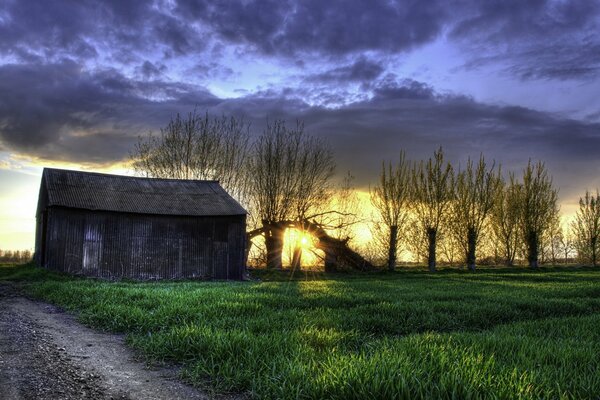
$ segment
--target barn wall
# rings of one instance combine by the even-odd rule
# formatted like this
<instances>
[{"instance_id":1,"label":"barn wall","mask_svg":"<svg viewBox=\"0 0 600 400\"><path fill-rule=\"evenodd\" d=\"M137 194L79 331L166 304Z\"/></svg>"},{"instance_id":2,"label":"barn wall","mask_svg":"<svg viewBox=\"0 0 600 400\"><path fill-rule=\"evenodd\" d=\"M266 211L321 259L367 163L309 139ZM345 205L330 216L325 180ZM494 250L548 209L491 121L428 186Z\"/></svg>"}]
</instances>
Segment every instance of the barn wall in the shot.
<instances>
[{"instance_id":1,"label":"barn wall","mask_svg":"<svg viewBox=\"0 0 600 400\"><path fill-rule=\"evenodd\" d=\"M45 239L45 231L46 213L48 198L47 192L45 188L45 180L42 176L42 183L40 187L40 190L38 199L38 203L36 211L36 221L35 244L34 255L33 260L37 265L41 265L43 261L42 256L42 251L46 249L41 245Z\"/></svg>"},{"instance_id":2,"label":"barn wall","mask_svg":"<svg viewBox=\"0 0 600 400\"><path fill-rule=\"evenodd\" d=\"M241 279L244 271L245 239L245 217L194 217L160 216L83 210L51 207L48 213L48 223L46 257L46 266L50 269L75 274L111 279L118 278L145 279L179 279L190 278Z\"/></svg>"}]
</instances>

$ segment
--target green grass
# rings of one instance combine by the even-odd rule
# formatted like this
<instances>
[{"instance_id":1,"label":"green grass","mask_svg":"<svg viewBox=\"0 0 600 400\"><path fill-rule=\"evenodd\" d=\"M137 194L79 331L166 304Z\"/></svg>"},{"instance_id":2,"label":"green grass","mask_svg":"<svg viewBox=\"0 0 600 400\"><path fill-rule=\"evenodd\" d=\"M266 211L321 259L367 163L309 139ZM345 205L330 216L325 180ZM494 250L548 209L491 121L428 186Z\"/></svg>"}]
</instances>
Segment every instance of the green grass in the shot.
<instances>
[{"instance_id":1,"label":"green grass","mask_svg":"<svg viewBox=\"0 0 600 400\"><path fill-rule=\"evenodd\" d=\"M332 275L307 273L292 279L286 274L261 273L257 282L208 282L114 283L63 277L30 267L0 269L0 280L25 280L27 292L77 313L82 323L113 332L126 333L130 344L152 361L173 361L183 364L183 377L192 383L220 392L243 392L257 398L322 398L339 399L390 398L492 398L597 399L600 395L600 269L582 268L543 268L538 271L485 269L474 274L448 270L435 274L405 271L393 273Z\"/></svg>"}]
</instances>

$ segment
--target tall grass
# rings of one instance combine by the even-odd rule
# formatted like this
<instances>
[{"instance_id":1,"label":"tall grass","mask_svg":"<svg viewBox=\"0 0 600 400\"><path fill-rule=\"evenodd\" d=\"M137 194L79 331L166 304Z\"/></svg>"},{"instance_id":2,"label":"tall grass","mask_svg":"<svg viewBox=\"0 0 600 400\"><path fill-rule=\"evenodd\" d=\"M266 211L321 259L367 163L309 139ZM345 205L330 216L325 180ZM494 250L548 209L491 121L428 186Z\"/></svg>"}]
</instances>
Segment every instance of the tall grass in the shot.
<instances>
[{"instance_id":1,"label":"tall grass","mask_svg":"<svg viewBox=\"0 0 600 400\"><path fill-rule=\"evenodd\" d=\"M402 272L393 274L346 276L321 275L315 280L310 279L236 283L212 282L113 283L45 275L43 279L35 279L36 272L28 272L30 293L76 312L83 323L113 332L126 333L130 344L152 361L172 361L184 364L183 377L192 383L221 392L243 392L257 398L329 398L333 399L396 398L400 399L431 398L473 399L478 398L522 398L567 399L598 398L600 394L600 270L582 268L574 270L508 271L482 271L476 274L449 272L438 274Z\"/></svg>"}]
</instances>

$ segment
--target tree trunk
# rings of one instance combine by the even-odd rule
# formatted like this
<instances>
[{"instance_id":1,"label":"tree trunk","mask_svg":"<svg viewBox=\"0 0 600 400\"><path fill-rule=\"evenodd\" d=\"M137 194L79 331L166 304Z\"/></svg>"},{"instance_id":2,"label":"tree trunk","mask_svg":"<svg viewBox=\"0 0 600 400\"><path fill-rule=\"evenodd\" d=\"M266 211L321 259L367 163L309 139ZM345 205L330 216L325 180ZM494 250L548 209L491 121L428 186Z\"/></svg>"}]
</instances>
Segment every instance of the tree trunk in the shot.
<instances>
[{"instance_id":1,"label":"tree trunk","mask_svg":"<svg viewBox=\"0 0 600 400\"><path fill-rule=\"evenodd\" d=\"M511 256L512 252L511 251L512 249L508 240L509 239L505 239L504 244L505 258L505 265L508 267L512 267L513 265L513 259Z\"/></svg>"},{"instance_id":2,"label":"tree trunk","mask_svg":"<svg viewBox=\"0 0 600 400\"><path fill-rule=\"evenodd\" d=\"M324 265L325 272L336 272L337 270L337 263L338 263L336 254L335 253L332 249L326 249L325 251L324 249L325 255L325 267Z\"/></svg>"},{"instance_id":3,"label":"tree trunk","mask_svg":"<svg viewBox=\"0 0 600 400\"><path fill-rule=\"evenodd\" d=\"M546 262L546 258L547 254L544 244L542 244L538 243L538 248L542 250L538 254L538 258L541 264L545 264Z\"/></svg>"},{"instance_id":4,"label":"tree trunk","mask_svg":"<svg viewBox=\"0 0 600 400\"><path fill-rule=\"evenodd\" d=\"M433 228L427 228L428 244L428 267L430 272L436 272L436 240L437 230Z\"/></svg>"},{"instance_id":5,"label":"tree trunk","mask_svg":"<svg viewBox=\"0 0 600 400\"><path fill-rule=\"evenodd\" d=\"M595 266L597 265L597 245L596 247L597 240L596 238L592 238L591 241L591 249L592 261L592 265Z\"/></svg>"},{"instance_id":6,"label":"tree trunk","mask_svg":"<svg viewBox=\"0 0 600 400\"><path fill-rule=\"evenodd\" d=\"M467 234L468 247L467 254L467 261L466 259L468 269L475 272L476 266L476 232L474 228L470 227L469 226Z\"/></svg>"},{"instance_id":7,"label":"tree trunk","mask_svg":"<svg viewBox=\"0 0 600 400\"><path fill-rule=\"evenodd\" d=\"M394 271L396 264L396 258L397 254L396 253L397 245L398 237L397 239L398 233L398 225L390 226L390 236L388 256L388 271Z\"/></svg>"},{"instance_id":8,"label":"tree trunk","mask_svg":"<svg viewBox=\"0 0 600 400\"><path fill-rule=\"evenodd\" d=\"M265 241L267 253L267 269L282 269L282 256L284 239L284 235L285 229L277 224L270 225L268 230L265 234Z\"/></svg>"},{"instance_id":9,"label":"tree trunk","mask_svg":"<svg viewBox=\"0 0 600 400\"><path fill-rule=\"evenodd\" d=\"M538 268L538 254L539 244L538 233L534 231L529 231L527 234L528 259L529 266L532 268Z\"/></svg>"},{"instance_id":10,"label":"tree trunk","mask_svg":"<svg viewBox=\"0 0 600 400\"><path fill-rule=\"evenodd\" d=\"M360 255L348 247L347 240L343 240L331 237L320 224L303 219L301 227L319 240L316 246L325 253L325 271L330 272L337 271L339 265L366 271L374 269L372 264L366 260ZM267 257L268 265L271 265L275 268L281 268L281 256L283 248L283 236L287 228L293 227L299 229L300 226L298 221L282 221L270 224L263 220L263 227L252 231L247 234L249 239L263 233L268 246ZM269 253L273 261L269 264Z\"/></svg>"},{"instance_id":11,"label":"tree trunk","mask_svg":"<svg viewBox=\"0 0 600 400\"><path fill-rule=\"evenodd\" d=\"M292 260L291 264L292 270L296 271L301 269L302 249L300 246L295 246L293 253Z\"/></svg>"},{"instance_id":12,"label":"tree trunk","mask_svg":"<svg viewBox=\"0 0 600 400\"><path fill-rule=\"evenodd\" d=\"M252 242L250 238L248 236L246 239L245 256L245 260L244 265L247 266L248 264L249 256L252 244Z\"/></svg>"}]
</instances>

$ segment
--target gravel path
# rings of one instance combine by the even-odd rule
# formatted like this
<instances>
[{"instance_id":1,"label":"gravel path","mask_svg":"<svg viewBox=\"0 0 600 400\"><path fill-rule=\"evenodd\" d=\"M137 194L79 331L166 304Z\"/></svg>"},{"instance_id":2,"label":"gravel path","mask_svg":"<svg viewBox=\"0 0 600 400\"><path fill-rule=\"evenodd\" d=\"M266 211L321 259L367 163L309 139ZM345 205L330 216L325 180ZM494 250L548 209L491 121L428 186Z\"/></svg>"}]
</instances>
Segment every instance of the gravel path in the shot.
<instances>
[{"instance_id":1,"label":"gravel path","mask_svg":"<svg viewBox=\"0 0 600 400\"><path fill-rule=\"evenodd\" d=\"M49 304L32 301L23 297L10 285L0 284L0 400L40 399L94 399L209 399L208 395L178 381L175 368L147 369L143 363L136 361L132 352L126 347L122 336L100 333L87 328L76 322L72 316Z\"/></svg>"}]
</instances>

